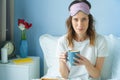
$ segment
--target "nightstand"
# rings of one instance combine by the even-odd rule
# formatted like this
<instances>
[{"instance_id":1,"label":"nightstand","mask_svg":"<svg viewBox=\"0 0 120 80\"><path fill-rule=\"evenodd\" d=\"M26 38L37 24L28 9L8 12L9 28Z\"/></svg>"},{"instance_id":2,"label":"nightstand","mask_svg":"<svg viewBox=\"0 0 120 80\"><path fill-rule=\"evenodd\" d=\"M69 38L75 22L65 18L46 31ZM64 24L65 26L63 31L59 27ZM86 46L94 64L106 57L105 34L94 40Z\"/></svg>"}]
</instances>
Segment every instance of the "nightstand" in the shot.
<instances>
[{"instance_id":1,"label":"nightstand","mask_svg":"<svg viewBox=\"0 0 120 80\"><path fill-rule=\"evenodd\" d=\"M31 56L29 57L33 59L33 62L29 63L21 64L15 64L11 61L13 60L9 60L9 63L5 64L0 63L0 80L31 80L36 78L40 78L40 58L38 57L31 57Z\"/></svg>"}]
</instances>

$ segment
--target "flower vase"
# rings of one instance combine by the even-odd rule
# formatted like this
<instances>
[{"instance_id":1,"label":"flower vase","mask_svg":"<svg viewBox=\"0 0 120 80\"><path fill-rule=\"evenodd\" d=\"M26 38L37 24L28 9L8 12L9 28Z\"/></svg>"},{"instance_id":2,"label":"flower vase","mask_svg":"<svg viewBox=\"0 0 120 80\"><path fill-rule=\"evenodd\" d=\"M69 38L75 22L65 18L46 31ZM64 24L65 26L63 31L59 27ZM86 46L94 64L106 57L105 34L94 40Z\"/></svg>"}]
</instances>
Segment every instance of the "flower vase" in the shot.
<instances>
[{"instance_id":1,"label":"flower vase","mask_svg":"<svg viewBox=\"0 0 120 80\"><path fill-rule=\"evenodd\" d=\"M20 33L22 33L21 36L20 49L20 57L22 58L26 58L28 55L28 45L26 37L26 31L24 30Z\"/></svg>"}]
</instances>

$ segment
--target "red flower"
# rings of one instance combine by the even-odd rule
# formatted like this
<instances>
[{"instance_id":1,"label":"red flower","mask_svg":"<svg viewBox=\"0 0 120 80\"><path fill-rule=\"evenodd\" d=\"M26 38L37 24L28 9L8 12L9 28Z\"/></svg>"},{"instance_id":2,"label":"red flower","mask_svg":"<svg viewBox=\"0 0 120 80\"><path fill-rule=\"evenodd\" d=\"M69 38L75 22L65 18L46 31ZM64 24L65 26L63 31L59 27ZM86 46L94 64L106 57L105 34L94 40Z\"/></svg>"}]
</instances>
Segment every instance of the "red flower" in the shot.
<instances>
[{"instance_id":1,"label":"red flower","mask_svg":"<svg viewBox=\"0 0 120 80\"><path fill-rule=\"evenodd\" d=\"M29 23L27 22L23 19L18 19L18 26L20 26L20 24L23 24L25 29L29 29L32 25L32 23Z\"/></svg>"},{"instance_id":2,"label":"red flower","mask_svg":"<svg viewBox=\"0 0 120 80\"><path fill-rule=\"evenodd\" d=\"M32 26L31 22L30 24L26 22L24 22L25 28L28 29Z\"/></svg>"},{"instance_id":3,"label":"red flower","mask_svg":"<svg viewBox=\"0 0 120 80\"><path fill-rule=\"evenodd\" d=\"M18 26L20 24L24 24L24 19L18 19Z\"/></svg>"}]
</instances>

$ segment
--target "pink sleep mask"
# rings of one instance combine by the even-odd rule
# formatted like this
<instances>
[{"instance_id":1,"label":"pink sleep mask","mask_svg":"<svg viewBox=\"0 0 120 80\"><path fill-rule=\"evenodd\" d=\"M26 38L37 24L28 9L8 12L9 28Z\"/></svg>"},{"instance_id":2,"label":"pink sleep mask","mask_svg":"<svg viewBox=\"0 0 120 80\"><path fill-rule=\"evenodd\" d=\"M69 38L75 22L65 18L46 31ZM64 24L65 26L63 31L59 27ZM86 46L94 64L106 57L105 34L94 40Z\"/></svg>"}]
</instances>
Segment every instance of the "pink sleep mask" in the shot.
<instances>
[{"instance_id":1,"label":"pink sleep mask","mask_svg":"<svg viewBox=\"0 0 120 80\"><path fill-rule=\"evenodd\" d=\"M73 16L80 11L84 12L85 14L89 15L90 11L89 7L86 3L82 2L81 3L77 3L72 5L70 8L70 15Z\"/></svg>"}]
</instances>

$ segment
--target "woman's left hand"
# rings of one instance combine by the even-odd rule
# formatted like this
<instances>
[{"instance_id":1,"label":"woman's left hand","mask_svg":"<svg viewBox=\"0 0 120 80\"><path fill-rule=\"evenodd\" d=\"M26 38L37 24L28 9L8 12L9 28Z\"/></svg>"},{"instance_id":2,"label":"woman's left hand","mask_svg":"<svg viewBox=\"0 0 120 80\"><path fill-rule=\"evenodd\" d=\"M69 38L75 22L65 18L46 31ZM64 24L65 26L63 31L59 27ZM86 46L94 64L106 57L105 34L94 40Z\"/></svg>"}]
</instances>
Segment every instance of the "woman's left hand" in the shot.
<instances>
[{"instance_id":1,"label":"woman's left hand","mask_svg":"<svg viewBox=\"0 0 120 80\"><path fill-rule=\"evenodd\" d=\"M100 75L100 74L104 60L104 57L101 57L97 58L96 63L94 66L88 59L83 56L79 54L76 55L80 58L75 58L73 59L77 62L73 63L77 66L78 65L85 65L86 68L90 76L94 78L98 78Z\"/></svg>"},{"instance_id":2,"label":"woman's left hand","mask_svg":"<svg viewBox=\"0 0 120 80\"><path fill-rule=\"evenodd\" d=\"M82 65L89 66L91 64L89 60L83 56L79 54L76 55L80 58L74 58L75 62L74 64L77 65Z\"/></svg>"}]
</instances>

